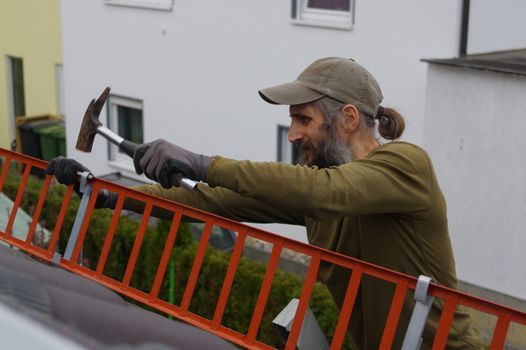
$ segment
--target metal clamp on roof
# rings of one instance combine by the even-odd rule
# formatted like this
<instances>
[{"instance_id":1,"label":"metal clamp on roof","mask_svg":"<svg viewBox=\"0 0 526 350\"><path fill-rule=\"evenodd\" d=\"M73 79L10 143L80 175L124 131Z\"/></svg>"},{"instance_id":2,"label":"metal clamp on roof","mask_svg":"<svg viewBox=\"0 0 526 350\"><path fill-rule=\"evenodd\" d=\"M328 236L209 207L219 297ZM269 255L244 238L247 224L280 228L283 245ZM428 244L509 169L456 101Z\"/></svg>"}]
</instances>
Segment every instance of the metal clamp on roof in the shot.
<instances>
[{"instance_id":1,"label":"metal clamp on roof","mask_svg":"<svg viewBox=\"0 0 526 350\"><path fill-rule=\"evenodd\" d=\"M77 241L81 226L85 216L86 210L88 205L92 190L92 186L86 182L88 181L86 180L94 178L92 174L86 171L85 172L79 173L80 177L80 182L79 191L83 194L77 212L70 236L68 241L64 255L64 258L70 261Z\"/></svg>"},{"instance_id":2,"label":"metal clamp on roof","mask_svg":"<svg viewBox=\"0 0 526 350\"><path fill-rule=\"evenodd\" d=\"M329 349L329 345L322 330L321 329L314 315L308 306L296 347L299 350L312 350L310 349L322 350ZM299 299L293 298L289 303L275 318L272 322L278 332L285 341L288 336L292 326L296 313L299 302Z\"/></svg>"},{"instance_id":3,"label":"metal clamp on roof","mask_svg":"<svg viewBox=\"0 0 526 350\"><path fill-rule=\"evenodd\" d=\"M84 193L87 185L87 180L93 178L93 176L90 172L86 171L82 172L78 172L77 175L81 176L80 180L80 184L79 189L81 193Z\"/></svg>"},{"instance_id":4,"label":"metal clamp on roof","mask_svg":"<svg viewBox=\"0 0 526 350\"><path fill-rule=\"evenodd\" d=\"M421 337L434 297L427 294L429 286L432 281L432 278L422 275L420 275L414 293L414 298L416 302L413 311L410 322L408 326L402 347L403 350L415 350L420 348L422 341Z\"/></svg>"}]
</instances>

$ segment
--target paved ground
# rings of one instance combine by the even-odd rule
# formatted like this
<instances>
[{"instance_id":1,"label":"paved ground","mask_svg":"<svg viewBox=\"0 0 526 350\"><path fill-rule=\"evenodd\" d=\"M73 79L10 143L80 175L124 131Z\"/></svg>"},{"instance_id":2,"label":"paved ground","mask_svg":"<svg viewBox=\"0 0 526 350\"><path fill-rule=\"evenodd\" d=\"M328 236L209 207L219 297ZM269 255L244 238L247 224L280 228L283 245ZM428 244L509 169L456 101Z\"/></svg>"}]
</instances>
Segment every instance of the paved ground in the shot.
<instances>
[{"instance_id":1,"label":"paved ground","mask_svg":"<svg viewBox=\"0 0 526 350\"><path fill-rule=\"evenodd\" d=\"M20 239L25 239L27 235L30 225L32 221L32 217L19 207L12 229L12 235ZM4 232L6 228L13 205L13 201L2 193L0 193L0 231ZM37 224L36 231L36 238L42 240L42 243L47 242L50 237L50 232L46 229L41 226L42 225Z\"/></svg>"}]
</instances>

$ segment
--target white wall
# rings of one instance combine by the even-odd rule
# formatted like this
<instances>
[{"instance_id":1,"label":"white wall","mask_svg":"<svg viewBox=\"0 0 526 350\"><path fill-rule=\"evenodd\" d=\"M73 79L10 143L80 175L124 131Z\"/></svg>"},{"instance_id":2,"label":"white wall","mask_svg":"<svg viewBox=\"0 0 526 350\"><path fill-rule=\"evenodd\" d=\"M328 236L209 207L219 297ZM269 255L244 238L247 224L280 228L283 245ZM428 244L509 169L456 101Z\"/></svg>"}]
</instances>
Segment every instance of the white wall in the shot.
<instances>
[{"instance_id":1,"label":"white wall","mask_svg":"<svg viewBox=\"0 0 526 350\"><path fill-rule=\"evenodd\" d=\"M526 158L524 132L526 128L526 77L429 64L425 128L425 145L433 159L438 178L447 200L450 231L456 259L459 278L468 282L523 299L526 297L526 280L524 276L526 237L526 222L524 218L526 211Z\"/></svg>"},{"instance_id":2,"label":"white wall","mask_svg":"<svg viewBox=\"0 0 526 350\"><path fill-rule=\"evenodd\" d=\"M408 125L404 139L422 144L426 70L426 64L419 61L424 57L451 57L457 55L461 4L456 1L356 1L355 27L350 31L292 25L290 18L290 0L241 1L233 0L227 2L176 0L173 12L166 12L107 6L103 1L62 0L64 63L68 154L89 166L96 175L113 171L106 162L106 142L97 138L91 156L73 150L87 103L109 84L113 93L144 100L145 140L165 138L195 151L241 159L276 160L276 124L289 124L288 107L265 104L256 93L258 89L295 79L300 72L315 59L326 56L342 56L353 57L370 69L382 86L385 98L384 105L395 107L406 116ZM100 119L106 123L105 111Z\"/></svg>"},{"instance_id":3,"label":"white wall","mask_svg":"<svg viewBox=\"0 0 526 350\"><path fill-rule=\"evenodd\" d=\"M479 53L522 48L526 47L526 22L525 18L526 10L526 1L520 0L472 0L470 4L469 36L467 50L468 54Z\"/></svg>"}]
</instances>

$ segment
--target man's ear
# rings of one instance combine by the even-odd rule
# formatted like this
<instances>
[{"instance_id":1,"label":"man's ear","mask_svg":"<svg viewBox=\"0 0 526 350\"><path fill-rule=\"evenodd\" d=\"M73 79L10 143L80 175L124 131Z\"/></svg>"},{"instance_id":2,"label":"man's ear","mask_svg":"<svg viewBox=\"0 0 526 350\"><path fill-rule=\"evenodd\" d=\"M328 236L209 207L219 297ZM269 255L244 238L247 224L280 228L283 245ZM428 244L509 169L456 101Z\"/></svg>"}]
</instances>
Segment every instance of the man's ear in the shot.
<instances>
[{"instance_id":1,"label":"man's ear","mask_svg":"<svg viewBox=\"0 0 526 350\"><path fill-rule=\"evenodd\" d=\"M358 130L361 121L359 112L355 105L347 104L342 109L342 124L344 129L348 132L354 132Z\"/></svg>"}]
</instances>

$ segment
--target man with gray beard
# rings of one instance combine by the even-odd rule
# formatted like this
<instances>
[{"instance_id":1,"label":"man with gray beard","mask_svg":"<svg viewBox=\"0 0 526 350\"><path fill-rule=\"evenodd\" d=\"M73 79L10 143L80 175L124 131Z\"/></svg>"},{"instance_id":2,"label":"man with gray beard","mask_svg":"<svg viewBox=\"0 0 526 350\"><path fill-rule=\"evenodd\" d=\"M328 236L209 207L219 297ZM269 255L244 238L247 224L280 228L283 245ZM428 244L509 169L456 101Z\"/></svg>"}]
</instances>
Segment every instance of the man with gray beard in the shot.
<instances>
[{"instance_id":1,"label":"man with gray beard","mask_svg":"<svg viewBox=\"0 0 526 350\"><path fill-rule=\"evenodd\" d=\"M303 151L303 165L268 162L239 161L219 156L208 156L194 153L164 140L158 140L140 146L134 156L135 170L160 184L139 186L138 190L173 200L235 220L248 222L297 224L305 226L310 244L414 276L425 275L448 287L456 288L457 280L447 224L446 203L439 186L428 154L418 146L397 140L404 132L404 119L399 113L380 104L383 98L379 84L369 71L351 59L331 57L318 60L307 67L294 81L258 91L268 103L289 105L290 121L288 139ZM362 281L352 315L349 328L355 349L378 349L394 289L392 284L365 275ZM455 313L447 344L447 349L478 349L483 347L478 332L472 325L470 316L459 307ZM328 287L338 305L342 305L351 271L324 262L319 268L319 277ZM422 348L431 348L443 305L443 301L435 300L424 330ZM50 162L48 172L65 182L69 173L85 168L74 160L59 158ZM413 304L408 294L392 348L400 348ZM183 177L202 181L192 193L176 187ZM100 205L113 208L117 199L112 193L105 193ZM124 208L141 212L142 205L127 198Z\"/></svg>"},{"instance_id":2,"label":"man with gray beard","mask_svg":"<svg viewBox=\"0 0 526 350\"><path fill-rule=\"evenodd\" d=\"M320 127L322 130L326 131L327 137L319 140L319 144L316 148L310 141L299 139L289 139L297 148L303 151L298 163L309 166L316 166L320 168L326 168L352 162L352 156L351 149L343 142L338 134L338 127L331 116L338 115L338 109L341 109L341 103L328 97L323 97L313 102L316 107L323 113L325 119ZM307 157L306 151L310 149L314 150L314 157L310 161Z\"/></svg>"}]
</instances>

